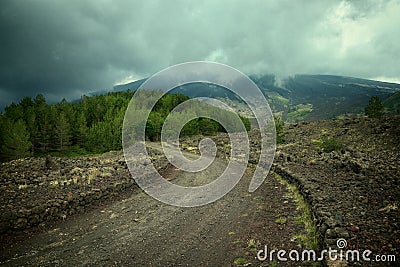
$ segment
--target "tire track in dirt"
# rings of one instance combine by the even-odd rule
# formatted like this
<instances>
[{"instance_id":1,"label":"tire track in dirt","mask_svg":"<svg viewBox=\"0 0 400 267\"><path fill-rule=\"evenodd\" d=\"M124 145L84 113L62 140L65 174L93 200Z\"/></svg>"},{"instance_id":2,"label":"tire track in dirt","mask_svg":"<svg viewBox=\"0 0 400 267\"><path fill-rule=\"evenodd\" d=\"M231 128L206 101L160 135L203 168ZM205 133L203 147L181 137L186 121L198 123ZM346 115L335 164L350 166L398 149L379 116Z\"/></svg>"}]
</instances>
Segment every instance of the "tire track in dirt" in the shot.
<instances>
[{"instance_id":1,"label":"tire track in dirt","mask_svg":"<svg viewBox=\"0 0 400 267\"><path fill-rule=\"evenodd\" d=\"M269 175L262 186L254 193L249 194L247 190L251 177L251 170L247 172L232 191L216 202L200 207L184 208L167 205L152 198L142 191L137 191L134 195L96 210L69 219L38 235L11 245L2 253L5 260L0 264L10 266L24 266L28 265L41 266L74 266L78 265L91 266L95 265L104 266L235 266L234 259L243 258L245 264L255 266L268 265L256 259L257 250L267 246L277 249L287 249L296 248L296 244L290 239L301 231L302 227L294 223L295 205L285 196L287 189L277 181L273 175ZM225 169L226 163L217 159L207 170L197 173L187 173L171 168L167 173L166 178L178 184L186 185L211 179L212 175L220 173ZM286 224L277 224L275 220L281 217L287 218ZM252 242L256 246L248 246Z\"/></svg>"}]
</instances>

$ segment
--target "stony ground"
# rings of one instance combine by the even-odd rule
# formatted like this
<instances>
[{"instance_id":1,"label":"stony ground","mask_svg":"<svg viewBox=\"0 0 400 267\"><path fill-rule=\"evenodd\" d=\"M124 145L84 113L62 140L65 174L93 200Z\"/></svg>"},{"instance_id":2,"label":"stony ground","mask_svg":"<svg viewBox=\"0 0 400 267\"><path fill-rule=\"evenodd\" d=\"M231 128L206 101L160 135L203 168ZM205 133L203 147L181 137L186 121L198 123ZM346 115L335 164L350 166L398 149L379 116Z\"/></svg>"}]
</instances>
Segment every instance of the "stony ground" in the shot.
<instances>
[{"instance_id":1,"label":"stony ground","mask_svg":"<svg viewBox=\"0 0 400 267\"><path fill-rule=\"evenodd\" d=\"M191 209L176 208L163 205L140 192L129 177L121 152L113 152L102 156L72 159L53 159L46 163L46 159L26 159L3 164L1 168L1 196L2 263L6 265L67 265L79 263L107 265L142 264L149 262L157 266L197 265L222 266L235 265L234 261L238 259L244 264L259 266L260 262L254 259L256 249L266 244L273 244L278 248L297 247L292 236L304 230L293 221L296 216L294 205L285 195L285 190L272 175L254 195L246 192L249 177L223 199L208 206ZM400 168L398 162L400 154L400 117L389 117L380 119L359 118L298 123L286 125L286 143L278 146L273 170L298 187L308 203L318 229L321 247L335 246L337 239L345 238L348 249L372 250L374 255L395 255L399 262L400 232L399 228L400 214ZM168 167L158 152L153 151L153 160L160 169L179 182L190 178ZM214 138L219 148L218 157L225 158L229 153L230 145L226 136L222 134ZM327 152L320 146L324 136L336 139L341 146L337 151ZM259 147L257 132L250 132L252 147L250 162L256 164ZM200 137L183 140L182 148L191 153L195 153ZM396 262L388 263L371 262L370 266L397 266ZM278 224L274 221L282 216L288 219L286 224ZM354 263L349 265L367 266L366 262ZM157 250L146 255L153 245ZM15 235L15 231L22 231L22 235Z\"/></svg>"},{"instance_id":2,"label":"stony ground","mask_svg":"<svg viewBox=\"0 0 400 267\"><path fill-rule=\"evenodd\" d=\"M311 122L305 122L286 125L286 143L278 145L272 169L299 188L309 205L319 232L319 238L322 247L336 249L336 241L341 238L346 240L348 249L371 250L374 255L396 255L397 262L392 263L372 262L370 266L395 266L400 259L400 166L398 162L400 157L400 116L379 118L373 119L364 117L339 120L330 120ZM325 152L321 144L324 136L337 140L341 148L331 152ZM253 147L251 154L250 162L257 162L257 158L259 147L257 131L252 131L250 137ZM227 138L222 135L215 139L219 147L225 148L218 154L223 157L229 154L229 147ZM192 138L185 141L192 147L199 141ZM349 262L350 265L366 266L368 263Z\"/></svg>"},{"instance_id":3,"label":"stony ground","mask_svg":"<svg viewBox=\"0 0 400 267\"><path fill-rule=\"evenodd\" d=\"M270 249L293 249L298 246L294 236L304 231L303 227L295 222L298 212L291 198L287 196L287 189L271 174L257 192L250 194L246 191L252 174L250 169L235 188L220 200L208 205L192 208L183 208L167 205L155 200L141 191L136 190L128 197L91 209L87 209L85 213L67 217L64 221L51 224L35 235L29 232L6 239L2 244L0 263L6 266L74 266L78 265L91 266L95 265L106 266L270 266L270 261L261 262L256 257L258 250L269 244ZM217 159L207 170L195 174L180 171L171 167L163 171L166 178L178 184L190 185L192 181L210 181L226 167L226 160ZM297 266L297 263L289 262L283 266Z\"/></svg>"},{"instance_id":4,"label":"stony ground","mask_svg":"<svg viewBox=\"0 0 400 267\"><path fill-rule=\"evenodd\" d=\"M398 162L400 155L400 116L380 119L361 118L330 121L322 121L289 125L287 132L287 144L280 146L276 158L276 167L290 172L302 189L309 202L318 222L319 227L327 245L333 245L338 238L346 238L349 249L370 250L375 254L395 255L399 262L400 240L400 166ZM341 145L341 149L327 153L321 149L320 142L323 135L337 139ZM381 263L373 262L371 266L386 265Z\"/></svg>"},{"instance_id":5,"label":"stony ground","mask_svg":"<svg viewBox=\"0 0 400 267\"><path fill-rule=\"evenodd\" d=\"M115 199L129 191L138 188L130 175L125 162L122 151L109 152L99 156L76 158L27 158L0 164L0 234L14 233L39 226L43 227L52 222L59 220L64 220L73 214L82 213L91 206L95 206L105 201ZM166 160L159 151L151 150L151 154L156 168L160 171L168 166Z\"/></svg>"}]
</instances>

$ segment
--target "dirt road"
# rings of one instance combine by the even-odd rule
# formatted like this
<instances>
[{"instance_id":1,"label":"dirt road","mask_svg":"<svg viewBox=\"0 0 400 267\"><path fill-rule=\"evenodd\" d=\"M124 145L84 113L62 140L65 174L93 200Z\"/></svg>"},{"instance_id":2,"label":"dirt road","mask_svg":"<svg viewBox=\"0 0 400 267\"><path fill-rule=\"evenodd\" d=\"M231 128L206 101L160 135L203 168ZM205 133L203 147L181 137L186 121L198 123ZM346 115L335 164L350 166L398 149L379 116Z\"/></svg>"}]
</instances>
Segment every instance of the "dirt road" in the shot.
<instances>
[{"instance_id":1,"label":"dirt road","mask_svg":"<svg viewBox=\"0 0 400 267\"><path fill-rule=\"evenodd\" d=\"M291 241L292 237L302 231L302 227L294 223L295 207L291 199L286 196L287 190L270 174L262 186L255 192L250 194L246 191L252 175L248 170L245 175L234 189L221 199L209 205L192 208L183 208L167 205L156 200L139 190L129 197L92 211L72 217L46 231L7 246L1 252L1 265L8 266L154 266L246 266L266 266L271 262L260 262L256 257L257 251L267 245L272 249L287 249L296 247L295 242ZM183 185L194 184L209 179L212 175L224 171L225 163L221 160L217 160L206 170L196 174L182 172L171 167L165 175L175 183ZM277 223L276 218L287 218L286 223Z\"/></svg>"}]
</instances>

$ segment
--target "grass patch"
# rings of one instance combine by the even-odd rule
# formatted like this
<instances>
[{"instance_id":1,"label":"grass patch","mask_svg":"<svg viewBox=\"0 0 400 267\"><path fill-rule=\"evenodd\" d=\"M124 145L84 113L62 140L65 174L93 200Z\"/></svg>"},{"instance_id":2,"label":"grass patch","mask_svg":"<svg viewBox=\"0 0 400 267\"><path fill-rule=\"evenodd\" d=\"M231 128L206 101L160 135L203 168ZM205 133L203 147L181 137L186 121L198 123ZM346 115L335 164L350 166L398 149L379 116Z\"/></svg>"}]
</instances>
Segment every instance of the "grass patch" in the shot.
<instances>
[{"instance_id":1,"label":"grass patch","mask_svg":"<svg viewBox=\"0 0 400 267\"><path fill-rule=\"evenodd\" d=\"M257 249L257 244L254 239L250 239L248 242L248 248L253 249Z\"/></svg>"},{"instance_id":2,"label":"grass patch","mask_svg":"<svg viewBox=\"0 0 400 267\"><path fill-rule=\"evenodd\" d=\"M276 93L272 93L270 96L274 101L275 102L276 102L285 107L289 105L290 101L290 100Z\"/></svg>"},{"instance_id":3,"label":"grass patch","mask_svg":"<svg viewBox=\"0 0 400 267\"><path fill-rule=\"evenodd\" d=\"M243 258L237 258L234 260L234 264L238 265L242 265L245 264L246 260Z\"/></svg>"},{"instance_id":4,"label":"grass patch","mask_svg":"<svg viewBox=\"0 0 400 267\"><path fill-rule=\"evenodd\" d=\"M324 135L324 136L321 137L321 141L318 145L321 147L324 152L328 153L342 149L342 144L336 138L330 137Z\"/></svg>"},{"instance_id":5,"label":"grass patch","mask_svg":"<svg viewBox=\"0 0 400 267\"><path fill-rule=\"evenodd\" d=\"M285 217L280 217L276 219L275 222L275 223L280 224L285 224L287 222L287 218Z\"/></svg>"},{"instance_id":6,"label":"grass patch","mask_svg":"<svg viewBox=\"0 0 400 267\"><path fill-rule=\"evenodd\" d=\"M305 229L305 233L298 234L293 238L298 241L300 247L308 249L312 249L317 250L319 246L318 245L318 238L317 229L315 225L308 206L304 199L298 190L295 185L290 184L279 175L275 173L276 178L281 184L285 185L288 190L289 190L293 200L296 203L297 209L300 213L296 219L296 223L303 225Z\"/></svg>"},{"instance_id":7,"label":"grass patch","mask_svg":"<svg viewBox=\"0 0 400 267\"><path fill-rule=\"evenodd\" d=\"M297 122L302 121L306 119L307 115L313 111L313 105L311 104L298 104L300 105L296 105L292 110L288 112L287 117L287 121L290 122Z\"/></svg>"}]
</instances>

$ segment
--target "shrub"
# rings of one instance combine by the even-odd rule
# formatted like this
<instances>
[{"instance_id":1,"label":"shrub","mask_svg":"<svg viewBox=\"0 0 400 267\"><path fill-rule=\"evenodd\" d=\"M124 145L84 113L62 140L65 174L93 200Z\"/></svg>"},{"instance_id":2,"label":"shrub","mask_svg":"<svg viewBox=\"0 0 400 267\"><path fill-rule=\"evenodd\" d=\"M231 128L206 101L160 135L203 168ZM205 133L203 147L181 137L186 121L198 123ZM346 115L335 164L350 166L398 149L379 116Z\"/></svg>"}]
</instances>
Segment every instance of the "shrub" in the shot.
<instances>
[{"instance_id":1,"label":"shrub","mask_svg":"<svg viewBox=\"0 0 400 267\"><path fill-rule=\"evenodd\" d=\"M383 113L384 107L379 97L375 96L374 96L370 99L369 103L365 108L365 114L370 117L373 118L378 118L382 117Z\"/></svg>"},{"instance_id":2,"label":"shrub","mask_svg":"<svg viewBox=\"0 0 400 267\"><path fill-rule=\"evenodd\" d=\"M276 142L277 144L281 144L285 143L285 137L284 122L280 117L274 116L275 125L276 131Z\"/></svg>"},{"instance_id":3,"label":"shrub","mask_svg":"<svg viewBox=\"0 0 400 267\"><path fill-rule=\"evenodd\" d=\"M334 151L339 150L343 147L342 146L338 140L332 137L324 136L322 136L320 145L323 150L323 151L328 153Z\"/></svg>"}]
</instances>

